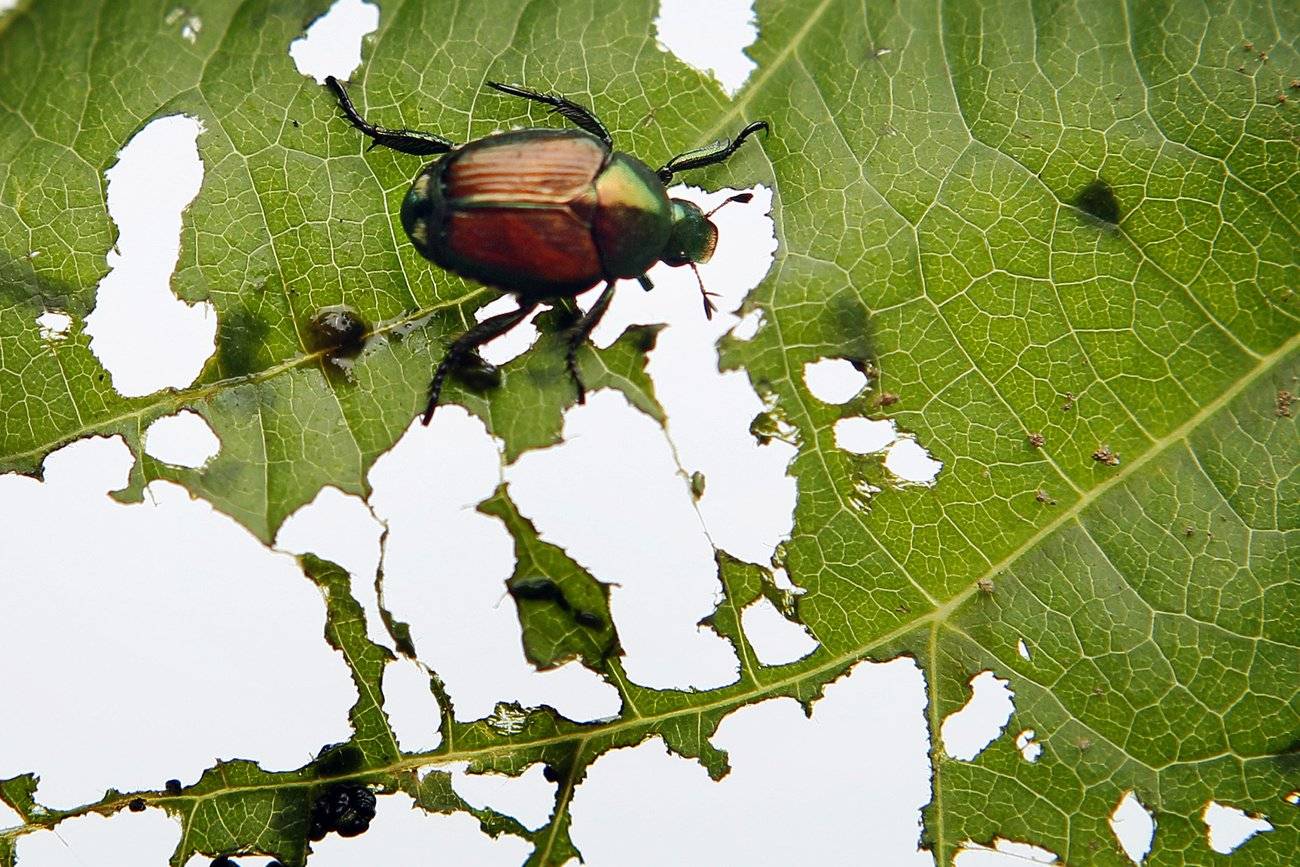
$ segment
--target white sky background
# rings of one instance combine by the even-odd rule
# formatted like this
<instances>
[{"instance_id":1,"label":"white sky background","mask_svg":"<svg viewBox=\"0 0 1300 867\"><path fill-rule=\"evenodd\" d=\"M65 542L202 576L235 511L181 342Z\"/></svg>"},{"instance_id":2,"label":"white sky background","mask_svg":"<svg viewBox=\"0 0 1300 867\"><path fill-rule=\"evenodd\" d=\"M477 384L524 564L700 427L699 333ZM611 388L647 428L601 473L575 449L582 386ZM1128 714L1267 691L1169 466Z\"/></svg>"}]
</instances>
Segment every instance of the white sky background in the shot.
<instances>
[{"instance_id":1,"label":"white sky background","mask_svg":"<svg viewBox=\"0 0 1300 867\"><path fill-rule=\"evenodd\" d=\"M420 655L444 677L463 720L488 715L498 699L551 704L577 720L618 713L615 691L576 664L539 675L522 658L516 614L501 585L514 566L510 541L499 523L472 510L500 481L496 445L460 408L443 407L428 430L416 424L371 473L375 493L368 505L328 489L285 524L274 551L176 486L155 482L142 504L123 506L104 495L123 484L132 457L120 440L90 439L50 456L44 482L0 475L0 636L0 676L9 700L0 720L0 777L36 770L43 802L60 807L95 800L109 784L124 790L157 788L173 776L188 784L217 758L250 757L275 770L301 766L323 744L348 737L346 712L356 696L345 667L323 640L324 603L288 554L311 551L348 567L375 640L384 641L373 590L381 519L389 525L385 593L395 616L410 623ZM706 495L695 505L660 428L612 393L598 392L566 415L565 445L523 457L505 473L515 500L542 533L616 588L612 603L633 680L652 686L716 686L734 679L736 661L727 643L694 625L719 599L710 541L743 558L764 563L789 529L796 487L783 471L794 449L779 443L759 448L747 429L761 405L742 374L718 374L715 341L738 324L731 312L767 270L773 248L769 191L759 188L754 202L721 211L719 254L701 270L723 313L707 322L690 271L658 268L652 294L625 284L594 339L605 346L633 322L667 322L649 364L682 466L706 473ZM787 699L746 708L725 720L713 742L730 752L733 772L715 785L698 764L667 755L659 740L602 756L572 803L573 837L591 865L781 863L923 865L933 860L916 850L921 808L929 799L924 680L911 659L858 666L830 688L810 721ZM179 206L150 208L150 175L194 172L194 124L176 123L177 138L133 158L149 168L133 189L126 166L113 176L114 217L161 239L154 252L122 249L101 297L95 349L128 394L188 384L211 346L215 314L202 304L189 309L164 290L174 260ZM436 851L446 863L518 865L526 850L516 839L486 839L467 816L428 816L396 797L383 798L371 832L350 841L332 835L317 847L309 865L425 864L420 853ZM23 867L163 864L177 841L177 824L154 811L72 821L20 843ZM748 3L664 0L658 38L734 92L754 66L740 51L755 37ZM346 77L359 61L358 36L375 28L375 8L356 0L339 0L338 12L292 54L304 75ZM385 675L388 709L405 750L438 744L437 711L418 668L403 661ZM548 816L554 789L535 768L517 780L456 774L457 789L469 802L504 809L534 828ZM886 453L901 479L932 484L941 468L890 424L837 430L841 448ZM184 413L151 428L147 449L161 460L198 467L221 447L198 415ZM745 612L745 626L765 662L794 660L815 648L813 639L762 602ZM817 398L840 404L866 385L861 373L836 360L809 366L805 378ZM974 744L1002 735L1009 708L964 711ZM139 335L175 335L167 316L192 319L195 336L141 347ZM146 304L145 288L161 300L130 312L137 332L112 332L115 304ZM963 865L1006 863L1024 863L1023 856L981 851L958 857ZM527 348L523 328L486 353L500 361ZM708 208L726 195L685 191ZM135 356L118 362L113 353L134 338ZM51 310L49 340L68 327ZM131 296L125 274L140 275L141 293ZM17 817L0 804L0 828ZM192 36L203 22L175 21ZM74 545L52 538L67 528Z\"/></svg>"}]
</instances>

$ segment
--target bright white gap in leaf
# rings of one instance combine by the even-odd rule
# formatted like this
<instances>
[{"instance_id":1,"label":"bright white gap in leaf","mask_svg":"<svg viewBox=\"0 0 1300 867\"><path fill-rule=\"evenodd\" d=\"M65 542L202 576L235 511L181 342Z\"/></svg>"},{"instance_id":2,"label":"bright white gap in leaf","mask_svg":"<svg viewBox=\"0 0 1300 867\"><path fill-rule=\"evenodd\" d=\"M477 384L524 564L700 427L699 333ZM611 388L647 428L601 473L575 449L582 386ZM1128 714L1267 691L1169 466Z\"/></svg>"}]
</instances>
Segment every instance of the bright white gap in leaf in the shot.
<instances>
[{"instance_id":1,"label":"bright white gap in leaf","mask_svg":"<svg viewBox=\"0 0 1300 867\"><path fill-rule=\"evenodd\" d=\"M21 816L13 809L3 802L0 802L0 829L14 827L24 824Z\"/></svg>"},{"instance_id":2,"label":"bright white gap in leaf","mask_svg":"<svg viewBox=\"0 0 1300 867\"><path fill-rule=\"evenodd\" d=\"M0 475L0 546L6 565L0 572L0 633L14 653L0 654L0 681L6 687L6 712L0 715L0 744L23 744L18 754L0 749L0 778L32 770L42 776L38 797L49 806L73 806L98 798L111 785L123 791L158 788L170 777L191 784L216 756L245 756L275 770L302 766L315 746L348 738L347 712L357 695L343 660L322 641L326 609L320 594L289 556L270 552L245 529L180 487L163 481L151 484L142 503L123 506L105 495L125 484L134 459L121 438L87 438L52 453L44 463L45 482L14 475ZM145 859L119 863L162 863Z\"/></svg>"},{"instance_id":3,"label":"bright white gap in leaf","mask_svg":"<svg viewBox=\"0 0 1300 867\"><path fill-rule=\"evenodd\" d=\"M1207 828L1209 846L1214 851L1221 854L1229 854L1257 834L1273 830L1273 826L1263 817L1253 816L1238 808L1224 805L1211 800L1205 807L1203 818Z\"/></svg>"},{"instance_id":4,"label":"bright white gap in leaf","mask_svg":"<svg viewBox=\"0 0 1300 867\"><path fill-rule=\"evenodd\" d=\"M729 96L735 95L757 66L744 52L756 40L758 32L751 0L712 0L704 4L693 0L661 0L659 14L655 22L657 37L662 47L695 68L711 72Z\"/></svg>"},{"instance_id":5,"label":"bright white gap in leaf","mask_svg":"<svg viewBox=\"0 0 1300 867\"><path fill-rule=\"evenodd\" d=\"M399 657L385 666L382 682L384 709L403 752L413 752L431 750L439 746L442 740L440 729L441 722L438 703L430 688L430 675L411 659Z\"/></svg>"},{"instance_id":6,"label":"bright white gap in leaf","mask_svg":"<svg viewBox=\"0 0 1300 867\"><path fill-rule=\"evenodd\" d=\"M432 863L481 867L518 867L527 857L533 846L517 837L505 833L494 839L481 832L477 819L463 812L446 815L428 813L414 806L413 800L405 794L377 797L376 814L367 833L348 839L331 833L323 841L314 843L309 867L356 867L360 865L382 865L386 867L427 867Z\"/></svg>"},{"instance_id":7,"label":"bright white gap in leaf","mask_svg":"<svg viewBox=\"0 0 1300 867\"><path fill-rule=\"evenodd\" d=\"M376 516L387 524L390 533L385 552L385 601L394 618L409 623L419 658L443 678L460 720L473 720L492 714L497 702L515 700L526 706L549 704L571 719L585 721L617 715L622 703L615 689L575 662L547 672L538 672L524 659L516 607L504 587L514 568L513 541L500 520L476 512L477 504L491 496L499 483L501 458L498 444L479 421L457 406L441 406L428 429L415 420L397 444L377 461L368 476L374 491L370 500Z\"/></svg>"},{"instance_id":8,"label":"bright white gap in leaf","mask_svg":"<svg viewBox=\"0 0 1300 867\"><path fill-rule=\"evenodd\" d=\"M990 671L984 671L971 678L972 696L962 708L950 714L941 724L941 738L945 752L952 758L964 761L970 761L997 738L1009 720L1014 709L1012 692L1009 688L1009 681L998 678Z\"/></svg>"},{"instance_id":9,"label":"bright white gap in leaf","mask_svg":"<svg viewBox=\"0 0 1300 867\"><path fill-rule=\"evenodd\" d=\"M932 485L943 466L942 462L933 459L925 449L909 436L902 436L886 451L885 467L896 476L905 481L925 485Z\"/></svg>"},{"instance_id":10,"label":"bright white gap in leaf","mask_svg":"<svg viewBox=\"0 0 1300 867\"><path fill-rule=\"evenodd\" d=\"M465 762L438 768L452 772L453 790L474 808L490 808L515 818L529 830L535 830L546 823L553 811L557 784L546 781L542 764L535 764L517 778L499 774L472 774L467 772Z\"/></svg>"},{"instance_id":11,"label":"bright white gap in leaf","mask_svg":"<svg viewBox=\"0 0 1300 867\"><path fill-rule=\"evenodd\" d=\"M151 424L145 434L145 452L159 461L176 466L198 468L217 455L220 449L220 441L202 416L190 410L182 410L174 415L160 418Z\"/></svg>"},{"instance_id":12,"label":"bright white gap in leaf","mask_svg":"<svg viewBox=\"0 0 1300 867\"><path fill-rule=\"evenodd\" d=\"M1156 828L1153 816L1141 803L1134 792L1129 789L1122 797L1108 820L1110 826L1126 856L1136 865L1140 864L1150 850Z\"/></svg>"},{"instance_id":13,"label":"bright white gap in leaf","mask_svg":"<svg viewBox=\"0 0 1300 867\"><path fill-rule=\"evenodd\" d=\"M48 340L60 340L66 337L72 323L72 319L68 314L58 311L47 310L37 317L36 321L42 338Z\"/></svg>"},{"instance_id":14,"label":"bright white gap in leaf","mask_svg":"<svg viewBox=\"0 0 1300 867\"><path fill-rule=\"evenodd\" d=\"M160 809L149 809L141 813L119 812L110 817L91 814L63 821L52 830L41 831L20 837L17 841L17 861L25 867L86 867L90 865L165 865L180 839L180 824ZM150 734L157 734L156 727Z\"/></svg>"},{"instance_id":15,"label":"bright white gap in leaf","mask_svg":"<svg viewBox=\"0 0 1300 867\"><path fill-rule=\"evenodd\" d=\"M333 487L324 487L312 502L301 507L285 520L276 536L275 546L278 550L297 555L309 553L338 564L349 573L351 595L364 609L367 635L372 642L393 650L393 641L384 628L374 582L380 559L380 540L383 528L360 497L344 493Z\"/></svg>"},{"instance_id":16,"label":"bright white gap in leaf","mask_svg":"<svg viewBox=\"0 0 1300 867\"><path fill-rule=\"evenodd\" d=\"M736 339L746 341L753 339L763 324L764 312L761 308L756 308L740 318L731 330L730 335Z\"/></svg>"},{"instance_id":17,"label":"bright white gap in leaf","mask_svg":"<svg viewBox=\"0 0 1300 867\"><path fill-rule=\"evenodd\" d=\"M304 36L290 43L289 53L299 72L323 84L326 77L331 75L346 80L361 65L361 48L363 38L378 29L380 11L378 6L361 0L336 0L326 13L317 18L307 29Z\"/></svg>"},{"instance_id":18,"label":"bright white gap in leaf","mask_svg":"<svg viewBox=\"0 0 1300 867\"><path fill-rule=\"evenodd\" d=\"M743 610L742 615L743 630L760 662L769 665L779 665L795 661L814 651L819 644L803 627L787 619L766 598L761 598Z\"/></svg>"},{"instance_id":19,"label":"bright white gap in leaf","mask_svg":"<svg viewBox=\"0 0 1300 867\"><path fill-rule=\"evenodd\" d=\"M840 405L850 400L861 392L868 384L868 378L848 360L841 358L825 358L804 364L803 376L805 384L814 397L827 404Z\"/></svg>"},{"instance_id":20,"label":"bright white gap in leaf","mask_svg":"<svg viewBox=\"0 0 1300 867\"><path fill-rule=\"evenodd\" d=\"M892 420L884 419L877 420L858 417L841 418L835 423L834 432L837 448L857 454L868 454L882 451L897 439L896 425Z\"/></svg>"},{"instance_id":21,"label":"bright white gap in leaf","mask_svg":"<svg viewBox=\"0 0 1300 867\"><path fill-rule=\"evenodd\" d=\"M237 867L269 867L277 860L269 856L237 855L232 859ZM195 854L185 863L184 867L211 867L213 860L211 855ZM314 867L315 861L310 862Z\"/></svg>"},{"instance_id":22,"label":"bright white gap in leaf","mask_svg":"<svg viewBox=\"0 0 1300 867\"><path fill-rule=\"evenodd\" d=\"M1040 743L1034 739L1036 732L1032 729L1026 729L1017 735L1015 739L1015 745L1025 760L1032 763L1037 761L1041 754L1043 749Z\"/></svg>"},{"instance_id":23,"label":"bright white gap in leaf","mask_svg":"<svg viewBox=\"0 0 1300 867\"><path fill-rule=\"evenodd\" d=\"M1022 638L1017 640L1017 651L1020 656L1027 661L1031 660L1031 653L1029 648Z\"/></svg>"},{"instance_id":24,"label":"bright white gap in leaf","mask_svg":"<svg viewBox=\"0 0 1300 867\"><path fill-rule=\"evenodd\" d=\"M790 578L787 570L783 568L772 568L771 573L774 583L779 589L788 590L796 594L802 594L806 592L806 588L796 587Z\"/></svg>"},{"instance_id":25,"label":"bright white gap in leaf","mask_svg":"<svg viewBox=\"0 0 1300 867\"><path fill-rule=\"evenodd\" d=\"M124 396L145 396L166 387L185 387L192 383L214 350L217 318L210 302L188 304L175 297L169 283L178 258L183 211L198 194L204 171L195 143L203 126L193 117L176 115L153 120L122 148L117 162L107 172L107 208L119 232L116 248L107 253L108 272L97 288L95 310L85 318L85 332L91 337L90 348L110 375L115 389Z\"/></svg>"},{"instance_id":26,"label":"bright white gap in leaf","mask_svg":"<svg viewBox=\"0 0 1300 867\"><path fill-rule=\"evenodd\" d=\"M537 308L515 328L483 345L479 351L480 356L491 364L503 365L521 355L534 345L538 337L538 332L533 322L543 308ZM518 308L519 302L513 295L505 294L476 311L475 318L477 322L482 322L492 316L513 311Z\"/></svg>"},{"instance_id":27,"label":"bright white gap in leaf","mask_svg":"<svg viewBox=\"0 0 1300 867\"><path fill-rule=\"evenodd\" d=\"M572 836L587 862L594 865L735 864L885 864L895 867L931 867L931 855L916 850L920 835L920 811L931 795L924 710L926 702L924 680L913 659L902 658L886 663L859 663L848 676L829 685L809 720L795 701L783 698L745 707L725 718L711 742L728 752L732 771L719 782L712 782L698 762L670 755L658 739L600 756L574 794ZM773 748L797 743L798 749Z\"/></svg>"},{"instance_id":28,"label":"bright white gap in leaf","mask_svg":"<svg viewBox=\"0 0 1300 867\"><path fill-rule=\"evenodd\" d=\"M1023 867L1027 864L1051 864L1057 862L1058 856L1046 849L1026 843L996 838L992 848L970 841L964 843L954 858L952 867Z\"/></svg>"},{"instance_id":29,"label":"bright white gap in leaf","mask_svg":"<svg viewBox=\"0 0 1300 867\"><path fill-rule=\"evenodd\" d=\"M766 409L742 370L719 373L716 343L737 321L733 312L768 271L777 244L770 216L771 190L756 186L752 202L727 205L712 218L720 230L715 257L698 268L706 289L716 293L717 312L710 321L704 316L698 283L689 268L673 268L662 264L649 271L656 288L647 294L631 284L616 294L610 310L593 337L598 346L609 346L628 324L665 322L647 368L668 419L668 433L684 471L703 473L708 483L697 507L713 544L747 562L768 563L778 542L790 535L797 489L795 480L785 473L797 449L779 440L760 446L750 432L750 422ZM691 187L673 187L669 194L696 202L706 211L725 202L734 190L705 193ZM600 447L613 459L626 455L626 448L602 434Z\"/></svg>"},{"instance_id":30,"label":"bright white gap in leaf","mask_svg":"<svg viewBox=\"0 0 1300 867\"><path fill-rule=\"evenodd\" d=\"M16 7L19 0L0 0L0 15L3 15Z\"/></svg>"},{"instance_id":31,"label":"bright white gap in leaf","mask_svg":"<svg viewBox=\"0 0 1300 867\"><path fill-rule=\"evenodd\" d=\"M713 551L659 425L629 405L622 395L603 389L566 413L562 445L527 453L505 471L511 494L521 513L532 520L543 540L558 545L599 580L613 583L610 593L611 610L625 654L624 667L635 683L658 688L707 688L735 682L739 664L729 643L697 623L715 609L721 590Z\"/></svg>"}]
</instances>

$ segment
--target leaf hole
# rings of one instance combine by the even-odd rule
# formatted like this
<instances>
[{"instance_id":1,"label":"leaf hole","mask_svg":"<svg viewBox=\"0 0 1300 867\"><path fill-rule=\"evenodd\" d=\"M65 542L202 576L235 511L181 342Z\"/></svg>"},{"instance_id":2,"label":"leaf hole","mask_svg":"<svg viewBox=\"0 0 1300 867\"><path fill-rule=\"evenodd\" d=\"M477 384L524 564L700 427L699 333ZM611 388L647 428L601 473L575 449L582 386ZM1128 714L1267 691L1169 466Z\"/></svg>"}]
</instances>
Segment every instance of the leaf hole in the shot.
<instances>
[{"instance_id":1,"label":"leaf hole","mask_svg":"<svg viewBox=\"0 0 1300 867\"><path fill-rule=\"evenodd\" d=\"M146 431L144 441L146 454L166 464L189 468L201 468L220 452L221 442L203 417L192 410L183 410L173 415L160 418L153 422Z\"/></svg>"},{"instance_id":2,"label":"leaf hole","mask_svg":"<svg viewBox=\"0 0 1300 867\"><path fill-rule=\"evenodd\" d=\"M169 285L179 254L183 212L200 190L204 171L197 149L197 136L204 130L199 120L182 114L154 119L128 141L106 173L108 213L119 230L116 247L107 254L108 272L97 286L95 308L84 320L91 350L111 376L114 388L125 397L145 396L167 387L182 388L192 383L214 350L218 318L210 302L186 303L174 295Z\"/></svg>"},{"instance_id":3,"label":"leaf hole","mask_svg":"<svg viewBox=\"0 0 1300 867\"><path fill-rule=\"evenodd\" d=\"M752 3L747 0L730 0L726 2L699 3L694 0L661 0L659 13L655 21L656 35L661 46L689 65L712 73L728 96L735 95L757 66L745 53L745 49L754 43L758 34Z\"/></svg>"},{"instance_id":4,"label":"leaf hole","mask_svg":"<svg viewBox=\"0 0 1300 867\"><path fill-rule=\"evenodd\" d=\"M1230 854L1255 835L1273 830L1272 824L1264 817L1247 813L1246 811L1211 800L1206 805L1202 817L1207 829L1207 841L1212 850L1220 854Z\"/></svg>"},{"instance_id":5,"label":"leaf hole","mask_svg":"<svg viewBox=\"0 0 1300 867\"><path fill-rule=\"evenodd\" d=\"M1108 820L1111 829L1125 854L1135 865L1139 865L1150 851L1156 827L1154 818L1139 800L1134 791L1129 790L1120 799Z\"/></svg>"},{"instance_id":6,"label":"leaf hole","mask_svg":"<svg viewBox=\"0 0 1300 867\"><path fill-rule=\"evenodd\" d=\"M289 54L299 72L323 84L326 77L331 75L344 80L348 79L361 64L361 48L363 38L378 29L380 12L379 6L360 0L336 0L325 13L313 21L302 36L290 43Z\"/></svg>"},{"instance_id":7,"label":"leaf hole","mask_svg":"<svg viewBox=\"0 0 1300 867\"><path fill-rule=\"evenodd\" d=\"M945 752L949 757L962 761L971 761L997 738L1010 719L1014 708L1013 693L1007 680L998 678L988 669L970 679L971 697L963 707L949 715L942 724L940 733Z\"/></svg>"},{"instance_id":8,"label":"leaf hole","mask_svg":"<svg viewBox=\"0 0 1300 867\"><path fill-rule=\"evenodd\" d=\"M868 379L861 369L850 360L842 358L823 358L804 365L803 376L805 384L815 398L825 403L835 405L844 404L862 392L868 386Z\"/></svg>"},{"instance_id":9,"label":"leaf hole","mask_svg":"<svg viewBox=\"0 0 1300 867\"><path fill-rule=\"evenodd\" d=\"M801 659L814 651L819 644L803 626L784 617L768 599L761 597L742 611L742 624L744 633L760 662L766 665L782 665Z\"/></svg>"}]
</instances>

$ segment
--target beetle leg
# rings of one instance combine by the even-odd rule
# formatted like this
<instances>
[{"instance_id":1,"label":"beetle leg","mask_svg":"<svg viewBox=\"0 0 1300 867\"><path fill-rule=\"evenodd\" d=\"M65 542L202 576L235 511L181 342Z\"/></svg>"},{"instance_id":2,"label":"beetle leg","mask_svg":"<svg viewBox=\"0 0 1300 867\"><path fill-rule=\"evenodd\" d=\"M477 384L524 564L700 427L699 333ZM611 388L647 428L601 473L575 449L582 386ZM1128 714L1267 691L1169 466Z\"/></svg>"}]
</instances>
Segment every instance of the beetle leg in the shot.
<instances>
[{"instance_id":1,"label":"beetle leg","mask_svg":"<svg viewBox=\"0 0 1300 867\"><path fill-rule=\"evenodd\" d=\"M425 156L446 153L455 148L456 143L435 134L405 129L393 130L373 125L366 121L357 110L342 83L333 76L327 76L324 83L337 97L343 114L352 125L372 140L371 147L380 145L411 155Z\"/></svg>"},{"instance_id":2,"label":"beetle leg","mask_svg":"<svg viewBox=\"0 0 1300 867\"><path fill-rule=\"evenodd\" d=\"M436 369L429 391L428 403L422 419L424 426L428 425L438 404L444 381L453 368L478 347L513 328L529 315L536 306L535 302L521 303L519 309L491 317L473 327L454 341Z\"/></svg>"},{"instance_id":3,"label":"beetle leg","mask_svg":"<svg viewBox=\"0 0 1300 867\"><path fill-rule=\"evenodd\" d=\"M566 365L577 390L578 404L585 404L585 387L578 370L576 359L577 351L588 338L607 310L612 299L615 281L609 281L601 294L591 308L573 328L569 335L566 357Z\"/></svg>"},{"instance_id":4,"label":"beetle leg","mask_svg":"<svg viewBox=\"0 0 1300 867\"><path fill-rule=\"evenodd\" d=\"M552 107L553 112L560 114L580 128L602 140L607 146L612 148L612 137L603 124L586 108L563 97L543 93L521 86L489 81L487 85L503 93L539 102Z\"/></svg>"},{"instance_id":5,"label":"beetle leg","mask_svg":"<svg viewBox=\"0 0 1300 867\"><path fill-rule=\"evenodd\" d=\"M745 126L733 140L721 142L688 151L674 157L663 167L658 170L657 175L665 185L671 181L675 173L686 170L700 168L723 162L737 150L749 136L760 130L766 132L770 129L767 121L754 121Z\"/></svg>"}]
</instances>

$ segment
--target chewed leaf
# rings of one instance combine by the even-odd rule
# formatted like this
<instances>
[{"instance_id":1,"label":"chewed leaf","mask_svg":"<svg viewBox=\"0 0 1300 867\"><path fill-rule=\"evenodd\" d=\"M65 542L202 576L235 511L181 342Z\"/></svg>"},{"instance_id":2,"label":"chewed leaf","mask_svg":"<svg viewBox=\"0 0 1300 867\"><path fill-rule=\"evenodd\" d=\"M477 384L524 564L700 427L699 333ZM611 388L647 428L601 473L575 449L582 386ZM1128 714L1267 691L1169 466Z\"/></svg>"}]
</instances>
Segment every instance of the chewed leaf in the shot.
<instances>
[{"instance_id":1,"label":"chewed leaf","mask_svg":"<svg viewBox=\"0 0 1300 867\"><path fill-rule=\"evenodd\" d=\"M1210 863L1225 848L1239 864L1285 864L1300 847L1295 791L1300 669L1296 632L1300 539L1300 308L1297 18L1292 3L1113 3L758 1L745 85L733 96L658 43L658 0L592 4L463 0L450 15L391 0L340 3L366 16L333 58L303 59L330 28L327 0L195 0L180 7L126 0L101 4L23 3L0 16L0 470L39 477L59 448L88 437L121 436L134 463L114 497L137 501L175 482L269 545L286 519L328 487L364 504L394 547L441 532L426 516L466 513L501 544L478 564L511 634L505 653L539 683L574 670L615 698L618 712L575 718L492 683L457 713L455 665L494 652L451 628L431 636L423 603L443 605L458 577L431 543L416 566L385 549L374 575L349 575L319 552L302 554L298 589L325 594L325 622L310 634L358 693L335 744L302 744L300 760L205 759L202 776L112 788L96 802L56 809L44 800L21 733L0 744L4 767L0 867L12 867L20 844L74 816L163 809L183 826L173 860L259 853L302 867L315 837L359 830L397 803L466 821L530 847L530 864L558 865L579 857L570 807L595 761L655 739L720 780L732 769L719 726L738 709L790 697L812 718L824 691L862 661L908 655L926 678L932 792L920 844L942 865L1022 851L1068 864L1117 863L1147 849L1150 863ZM770 209L771 229L725 253L766 276L746 297L720 273L671 267L665 224L621 235L620 244L666 261L620 281L614 298L686 299L713 336L695 341L669 317L623 317L618 339L568 351L584 298L541 298L536 340L520 354L461 359L441 397L487 455L487 482L459 501L448 479L421 475L416 506L382 510L379 459L443 440L451 420L403 446L450 344L502 295L422 258L402 222L402 201L428 155L514 127L601 126L624 151L714 196L723 252L732 215ZM6 563L0 665L6 699L46 732L95 725L95 717L41 720L41 693L60 668L39 654L54 548L98 551L94 526L29 527L34 480L0 476L0 547ZM574 535L559 543L520 479L529 460L590 418L609 401L635 418L596 480L571 466L554 496L585 532L651 539L627 588L616 587L617 556ZM189 338L152 320L107 324L130 279L129 254L155 235L180 241L150 285L204 335L201 372L150 369L154 350ZM701 642L723 660L698 687L638 678L649 642L620 604L683 599L697 593L673 649L687 673ZM918 853L869 851L857 829L826 822L812 796L751 808L697 860L727 864L728 839L774 827L839 838L857 860L898 863ZM165 118L182 118L202 183L164 190L114 180L135 139ZM542 825L463 800L453 774L540 775L555 802ZM423 747L402 749L385 712L386 634L427 696ZM100 661L135 634L129 604L110 634L68 593L59 640ZM995 720L964 749L943 723L963 708L981 671L1005 684ZM412 154L370 144L321 81L341 75L370 123L419 131ZM266 657L271 707L203 708L271 725L294 709L292 675ZM795 502L749 504L736 466L757 454ZM1130 792L1157 820L1151 840L1120 850L1111 821ZM84 579L129 597L148 549L124 566L105 554ZM1206 832L1207 805L1226 805L1257 824L1246 839ZM594 185L571 202L573 238L610 216ZM130 388L97 343L112 332L148 377ZM167 211L166 231L136 230L116 194L134 185L140 212ZM168 643L203 641L182 627L130 647L169 660ZM261 625L259 605L230 599L230 632ZM167 430L187 428L207 444L193 455L164 447ZM594 395L580 412L571 367ZM661 537L640 523L686 517ZM131 678L141 669L124 662L103 676ZM444 447L439 468L469 458ZM373 585L377 606L351 596Z\"/></svg>"}]
</instances>

